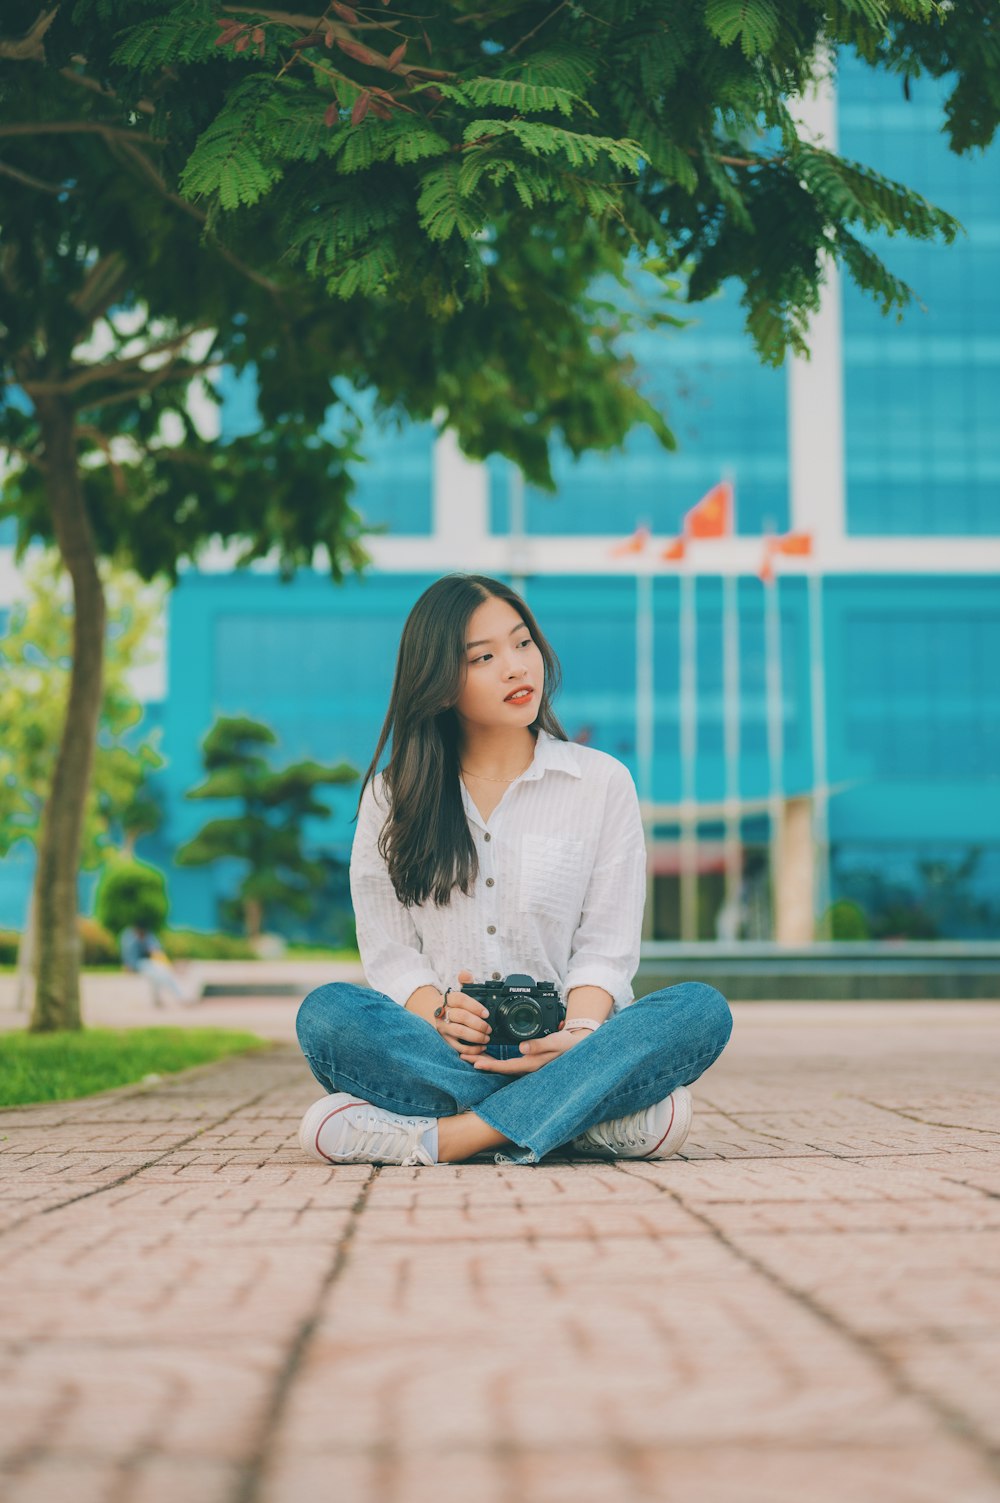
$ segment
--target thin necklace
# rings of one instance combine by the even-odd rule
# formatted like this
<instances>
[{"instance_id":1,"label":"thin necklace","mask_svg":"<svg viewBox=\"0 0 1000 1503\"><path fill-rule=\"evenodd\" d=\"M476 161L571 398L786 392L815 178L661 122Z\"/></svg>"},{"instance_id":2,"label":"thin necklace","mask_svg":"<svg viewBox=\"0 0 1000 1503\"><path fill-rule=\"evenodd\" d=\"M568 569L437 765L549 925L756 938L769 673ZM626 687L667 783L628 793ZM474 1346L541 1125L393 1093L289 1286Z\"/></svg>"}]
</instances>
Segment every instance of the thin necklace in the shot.
<instances>
[{"instance_id":1,"label":"thin necklace","mask_svg":"<svg viewBox=\"0 0 1000 1503\"><path fill-rule=\"evenodd\" d=\"M510 779L495 779L486 777L483 775L470 772L465 768L460 766L460 770L464 775L476 777L481 780L488 781L492 783L499 783L508 784L512 782L532 765L530 760L529 763Z\"/></svg>"}]
</instances>

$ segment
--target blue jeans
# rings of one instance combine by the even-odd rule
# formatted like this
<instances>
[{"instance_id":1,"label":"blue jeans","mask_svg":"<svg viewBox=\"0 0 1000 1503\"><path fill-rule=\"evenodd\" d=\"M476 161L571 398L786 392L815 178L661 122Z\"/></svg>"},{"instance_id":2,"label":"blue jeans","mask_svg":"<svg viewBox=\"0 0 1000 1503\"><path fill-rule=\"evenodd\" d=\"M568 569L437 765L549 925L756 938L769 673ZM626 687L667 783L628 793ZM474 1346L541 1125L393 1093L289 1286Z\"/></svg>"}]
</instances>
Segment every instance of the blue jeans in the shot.
<instances>
[{"instance_id":1,"label":"blue jeans","mask_svg":"<svg viewBox=\"0 0 1000 1503\"><path fill-rule=\"evenodd\" d=\"M328 1093L346 1092L393 1113L439 1118L472 1111L516 1146L498 1158L531 1164L596 1123L648 1108L678 1087L697 1080L719 1055L730 1037L733 1019L724 997L708 984L687 982L653 992L614 1014L597 1031L537 1071L517 1078L481 1071L462 1059L428 1022L380 993L351 983L331 983L315 989L303 1000L296 1021L299 1042L313 1074ZM490 1046L489 1052L500 1057L517 1055L516 1046Z\"/></svg>"}]
</instances>

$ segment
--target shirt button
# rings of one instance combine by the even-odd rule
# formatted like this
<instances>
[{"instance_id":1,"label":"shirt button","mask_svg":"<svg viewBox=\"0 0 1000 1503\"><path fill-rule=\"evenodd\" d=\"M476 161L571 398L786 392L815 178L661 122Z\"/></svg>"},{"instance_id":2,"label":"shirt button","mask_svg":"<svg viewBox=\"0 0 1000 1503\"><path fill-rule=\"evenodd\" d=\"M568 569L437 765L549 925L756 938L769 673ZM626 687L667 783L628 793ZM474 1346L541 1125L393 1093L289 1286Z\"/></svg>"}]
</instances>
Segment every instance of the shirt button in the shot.
<instances>
[{"instance_id":1,"label":"shirt button","mask_svg":"<svg viewBox=\"0 0 1000 1503\"><path fill-rule=\"evenodd\" d=\"M496 926L493 925L489 925L486 932L491 935L496 934Z\"/></svg>"},{"instance_id":2,"label":"shirt button","mask_svg":"<svg viewBox=\"0 0 1000 1503\"><path fill-rule=\"evenodd\" d=\"M487 878L485 884L487 887L491 887L495 885L494 878Z\"/></svg>"},{"instance_id":3,"label":"shirt button","mask_svg":"<svg viewBox=\"0 0 1000 1503\"><path fill-rule=\"evenodd\" d=\"M484 833L484 840L489 842L492 838L490 833Z\"/></svg>"},{"instance_id":4,"label":"shirt button","mask_svg":"<svg viewBox=\"0 0 1000 1503\"><path fill-rule=\"evenodd\" d=\"M497 980L501 979L501 973L494 971L492 974L492 979Z\"/></svg>"}]
</instances>

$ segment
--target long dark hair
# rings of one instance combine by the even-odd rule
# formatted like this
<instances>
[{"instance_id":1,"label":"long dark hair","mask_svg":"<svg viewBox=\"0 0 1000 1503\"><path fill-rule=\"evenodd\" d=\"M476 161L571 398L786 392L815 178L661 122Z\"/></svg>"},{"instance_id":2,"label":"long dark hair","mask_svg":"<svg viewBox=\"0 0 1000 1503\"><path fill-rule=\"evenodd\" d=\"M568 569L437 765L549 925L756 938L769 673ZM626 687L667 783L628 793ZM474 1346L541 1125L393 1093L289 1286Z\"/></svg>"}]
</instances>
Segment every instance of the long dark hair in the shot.
<instances>
[{"instance_id":1,"label":"long dark hair","mask_svg":"<svg viewBox=\"0 0 1000 1503\"><path fill-rule=\"evenodd\" d=\"M439 907L447 903L456 884L468 896L478 873L478 861L464 809L459 782L459 724L454 707L460 695L465 671L467 626L472 613L491 596L508 602L523 619L542 655L545 677L533 731L542 728L560 740L569 740L549 703L561 686L561 666L524 600L506 584L487 576L457 573L442 577L425 590L411 610L402 631L391 698L376 750L361 785L362 796L391 734L392 746L383 777L390 810L377 842L399 901L406 906L422 903L430 895Z\"/></svg>"}]
</instances>

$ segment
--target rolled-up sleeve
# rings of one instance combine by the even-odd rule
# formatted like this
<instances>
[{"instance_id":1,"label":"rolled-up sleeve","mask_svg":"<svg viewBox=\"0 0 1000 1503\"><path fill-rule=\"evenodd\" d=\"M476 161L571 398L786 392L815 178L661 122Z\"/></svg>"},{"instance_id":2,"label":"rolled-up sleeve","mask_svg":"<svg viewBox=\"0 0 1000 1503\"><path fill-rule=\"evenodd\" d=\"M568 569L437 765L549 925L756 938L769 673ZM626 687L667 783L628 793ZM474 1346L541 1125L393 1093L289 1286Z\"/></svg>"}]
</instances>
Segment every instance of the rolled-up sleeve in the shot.
<instances>
[{"instance_id":1,"label":"rolled-up sleeve","mask_svg":"<svg viewBox=\"0 0 1000 1503\"><path fill-rule=\"evenodd\" d=\"M359 952L367 981L371 987L403 1006L417 988L429 984L441 989L442 984L422 952L422 944L411 914L398 900L385 863L378 850L378 839L386 813L376 800L373 779L365 789L360 806L350 859L350 888L356 923Z\"/></svg>"},{"instance_id":2,"label":"rolled-up sleeve","mask_svg":"<svg viewBox=\"0 0 1000 1503\"><path fill-rule=\"evenodd\" d=\"M573 937L564 988L566 994L575 987L594 984L611 994L616 1011L634 1001L631 983L639 964L642 923L646 892L646 853L641 815L635 786L627 767L618 763L608 783L596 858L585 896L580 920Z\"/></svg>"}]
</instances>

